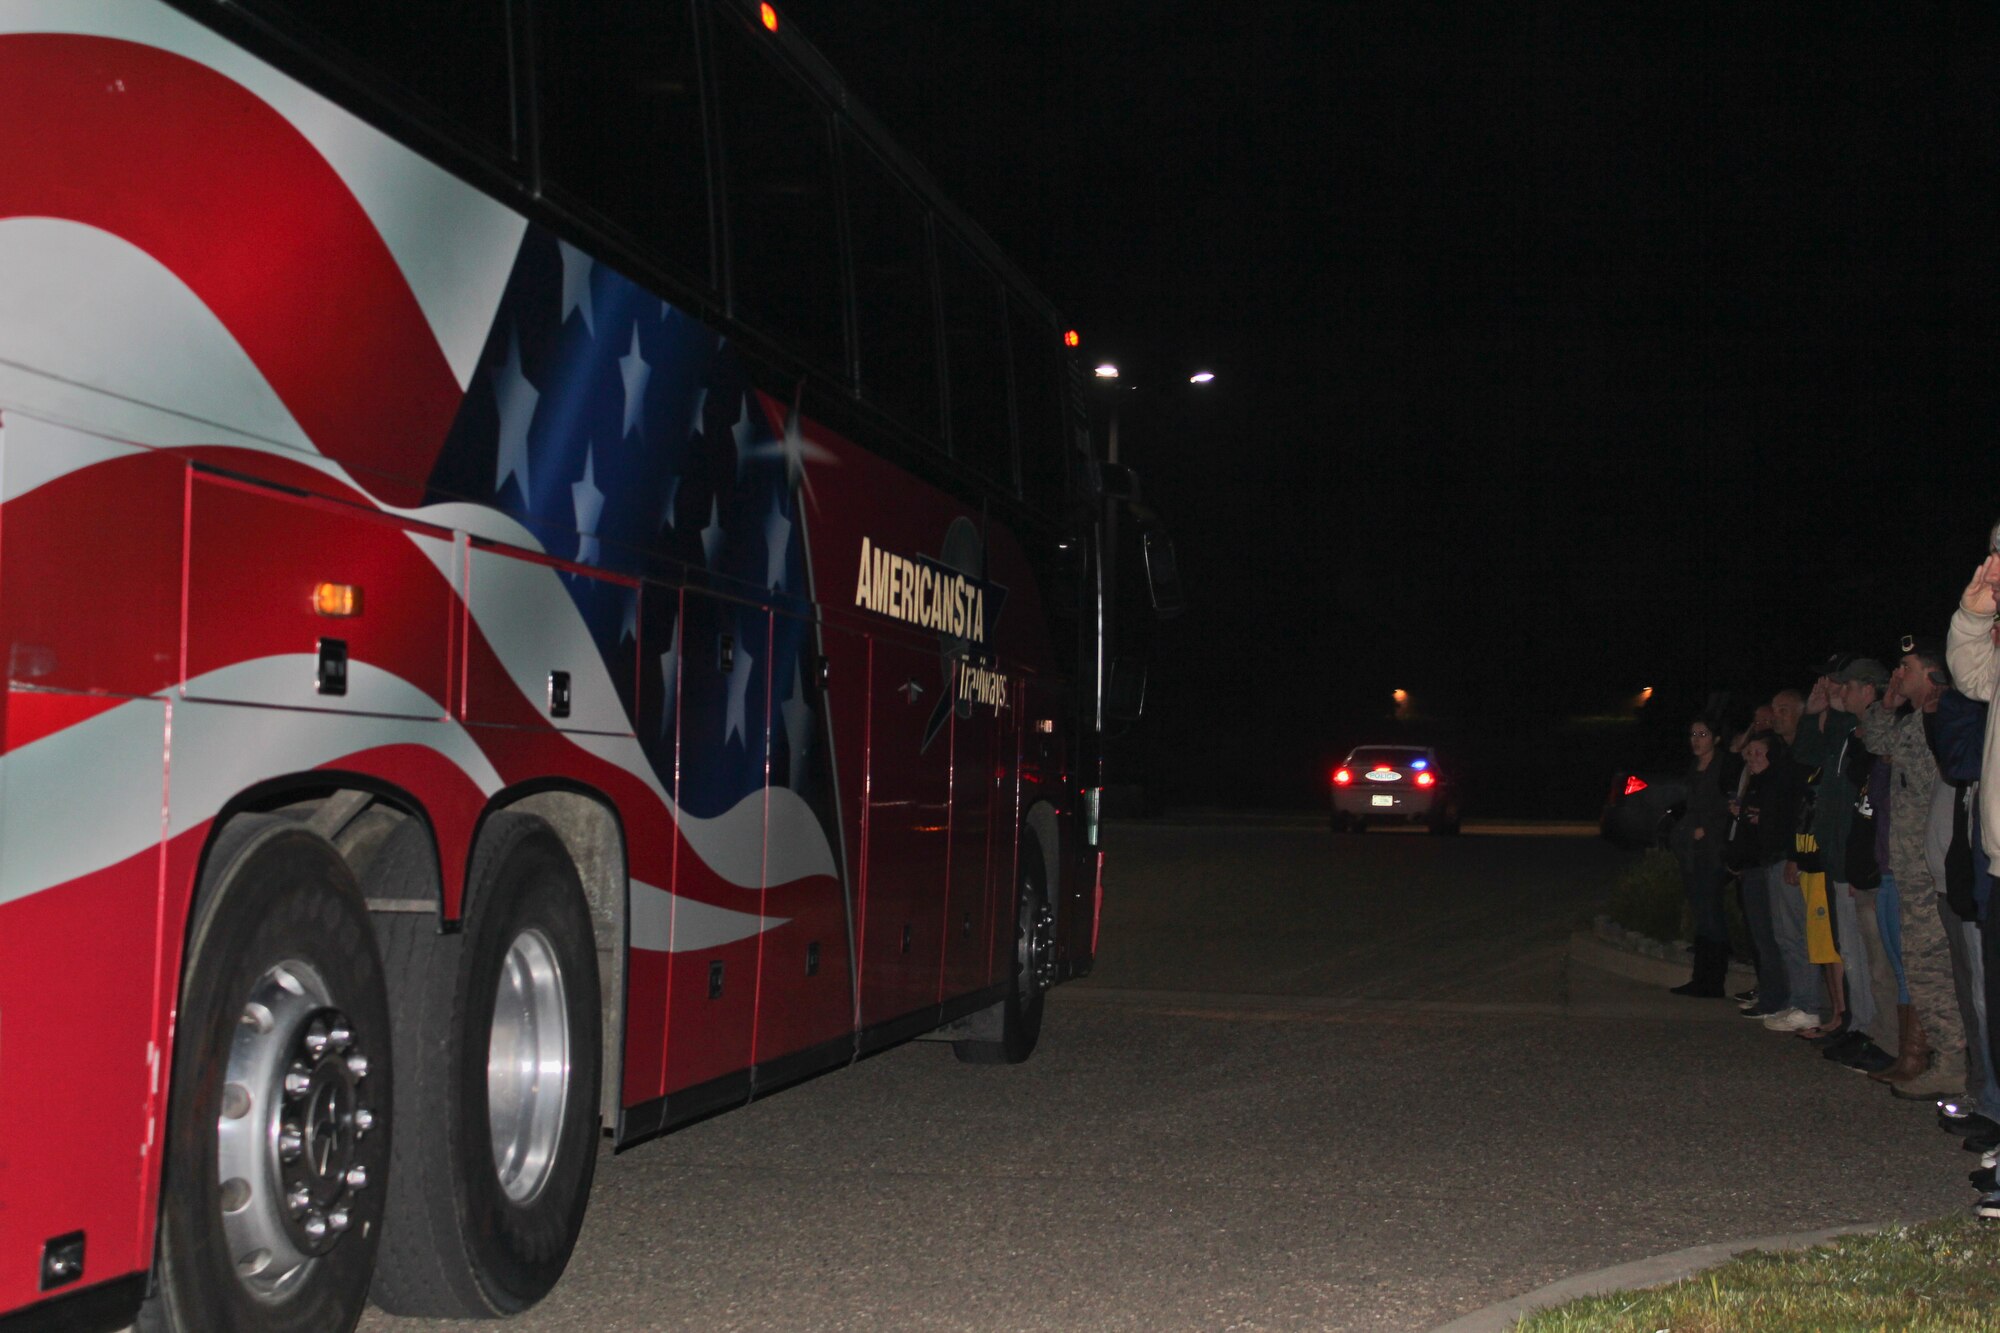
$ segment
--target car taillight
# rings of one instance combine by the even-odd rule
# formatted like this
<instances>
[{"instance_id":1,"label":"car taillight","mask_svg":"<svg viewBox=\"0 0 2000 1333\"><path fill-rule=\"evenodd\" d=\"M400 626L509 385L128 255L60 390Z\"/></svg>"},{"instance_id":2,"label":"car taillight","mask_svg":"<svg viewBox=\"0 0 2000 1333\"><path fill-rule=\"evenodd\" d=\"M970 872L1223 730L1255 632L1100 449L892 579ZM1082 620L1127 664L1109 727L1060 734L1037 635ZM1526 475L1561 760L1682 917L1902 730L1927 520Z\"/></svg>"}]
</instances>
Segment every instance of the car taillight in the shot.
<instances>
[{"instance_id":1,"label":"car taillight","mask_svg":"<svg viewBox=\"0 0 2000 1333\"><path fill-rule=\"evenodd\" d=\"M1625 782L1622 794L1626 797L1632 796L1646 789L1648 785L1643 779L1636 775L1629 775Z\"/></svg>"},{"instance_id":2,"label":"car taillight","mask_svg":"<svg viewBox=\"0 0 2000 1333\"><path fill-rule=\"evenodd\" d=\"M1418 772L1415 779L1416 786L1429 788L1435 784L1435 775L1428 771Z\"/></svg>"},{"instance_id":3,"label":"car taillight","mask_svg":"<svg viewBox=\"0 0 2000 1333\"><path fill-rule=\"evenodd\" d=\"M1341 767L1334 772L1332 779L1335 785L1343 786L1351 784L1353 776L1350 770L1345 767Z\"/></svg>"}]
</instances>

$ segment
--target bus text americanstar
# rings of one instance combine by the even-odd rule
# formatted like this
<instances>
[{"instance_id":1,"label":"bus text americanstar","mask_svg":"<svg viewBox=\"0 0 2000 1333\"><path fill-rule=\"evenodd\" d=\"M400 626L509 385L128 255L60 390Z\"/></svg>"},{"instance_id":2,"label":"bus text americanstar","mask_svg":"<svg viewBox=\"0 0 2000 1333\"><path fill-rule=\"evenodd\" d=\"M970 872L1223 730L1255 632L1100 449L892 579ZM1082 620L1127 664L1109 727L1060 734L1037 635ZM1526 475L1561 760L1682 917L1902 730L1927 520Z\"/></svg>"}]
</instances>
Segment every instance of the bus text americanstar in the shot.
<instances>
[{"instance_id":1,"label":"bus text americanstar","mask_svg":"<svg viewBox=\"0 0 2000 1333\"><path fill-rule=\"evenodd\" d=\"M874 546L866 536L862 537L855 605L925 629L984 646L987 642L987 584L922 555L909 559Z\"/></svg>"}]
</instances>

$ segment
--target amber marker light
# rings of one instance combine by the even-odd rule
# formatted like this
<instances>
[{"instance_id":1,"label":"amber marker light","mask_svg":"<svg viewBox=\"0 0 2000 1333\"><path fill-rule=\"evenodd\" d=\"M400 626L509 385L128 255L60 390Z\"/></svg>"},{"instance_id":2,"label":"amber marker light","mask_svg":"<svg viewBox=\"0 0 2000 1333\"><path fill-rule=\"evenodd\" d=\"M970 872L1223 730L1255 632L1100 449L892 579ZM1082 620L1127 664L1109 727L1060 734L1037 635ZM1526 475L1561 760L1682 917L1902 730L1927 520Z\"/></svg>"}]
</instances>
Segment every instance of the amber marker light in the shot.
<instances>
[{"instance_id":1,"label":"amber marker light","mask_svg":"<svg viewBox=\"0 0 2000 1333\"><path fill-rule=\"evenodd\" d=\"M338 618L352 617L360 614L362 605L362 591L360 586L323 582L316 586L313 595L313 608L319 615Z\"/></svg>"},{"instance_id":2,"label":"amber marker light","mask_svg":"<svg viewBox=\"0 0 2000 1333\"><path fill-rule=\"evenodd\" d=\"M1068 329L1063 336L1063 342L1066 347L1073 348L1080 346L1080 333L1074 329Z\"/></svg>"},{"instance_id":3,"label":"amber marker light","mask_svg":"<svg viewBox=\"0 0 2000 1333\"><path fill-rule=\"evenodd\" d=\"M777 12L771 3L762 3L760 7L760 18L763 25L767 30L775 33L778 29L779 24Z\"/></svg>"}]
</instances>

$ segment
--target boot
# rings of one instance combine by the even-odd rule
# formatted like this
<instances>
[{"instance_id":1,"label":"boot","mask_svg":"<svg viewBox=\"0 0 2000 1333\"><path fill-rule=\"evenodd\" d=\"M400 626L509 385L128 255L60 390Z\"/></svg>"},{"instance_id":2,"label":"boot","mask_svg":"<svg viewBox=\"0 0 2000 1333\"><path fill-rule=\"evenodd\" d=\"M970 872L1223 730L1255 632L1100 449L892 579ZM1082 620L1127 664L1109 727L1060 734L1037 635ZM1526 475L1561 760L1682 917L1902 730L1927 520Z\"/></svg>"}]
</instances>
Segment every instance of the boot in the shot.
<instances>
[{"instance_id":1,"label":"boot","mask_svg":"<svg viewBox=\"0 0 2000 1333\"><path fill-rule=\"evenodd\" d=\"M1898 1004L1898 1054L1896 1062L1888 1068L1868 1075L1872 1079L1885 1084L1913 1079L1928 1068L1932 1051L1913 1004Z\"/></svg>"},{"instance_id":2,"label":"boot","mask_svg":"<svg viewBox=\"0 0 2000 1333\"><path fill-rule=\"evenodd\" d=\"M1942 1096L1962 1093L1966 1075L1964 1051L1934 1051L1929 1068L1911 1079L1891 1082L1889 1086L1893 1095L1904 1100L1930 1101Z\"/></svg>"},{"instance_id":3,"label":"boot","mask_svg":"<svg viewBox=\"0 0 2000 1333\"><path fill-rule=\"evenodd\" d=\"M1693 948L1694 958L1693 973L1688 983L1670 989L1672 993L1698 998L1722 998L1725 994L1723 985L1727 972L1728 950L1726 945L1711 941L1696 939Z\"/></svg>"}]
</instances>

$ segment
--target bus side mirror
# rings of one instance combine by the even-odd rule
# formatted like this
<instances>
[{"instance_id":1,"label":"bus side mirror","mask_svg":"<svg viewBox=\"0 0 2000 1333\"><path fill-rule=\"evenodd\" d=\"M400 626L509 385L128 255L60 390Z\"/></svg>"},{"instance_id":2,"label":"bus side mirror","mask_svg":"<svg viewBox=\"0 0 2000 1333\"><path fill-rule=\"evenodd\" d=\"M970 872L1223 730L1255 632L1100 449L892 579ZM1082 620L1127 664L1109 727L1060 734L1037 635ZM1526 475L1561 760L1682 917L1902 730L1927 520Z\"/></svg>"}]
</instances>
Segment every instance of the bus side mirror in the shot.
<instances>
[{"instance_id":1,"label":"bus side mirror","mask_svg":"<svg viewBox=\"0 0 2000 1333\"><path fill-rule=\"evenodd\" d=\"M1105 700L1106 714L1113 720L1123 722L1136 722L1143 713L1147 681L1147 665L1143 658L1121 657L1113 660Z\"/></svg>"},{"instance_id":2,"label":"bus side mirror","mask_svg":"<svg viewBox=\"0 0 2000 1333\"><path fill-rule=\"evenodd\" d=\"M1155 615L1162 620L1179 616L1185 610L1175 550L1171 537L1161 527L1149 526L1142 533L1142 548L1146 569L1149 595Z\"/></svg>"}]
</instances>

